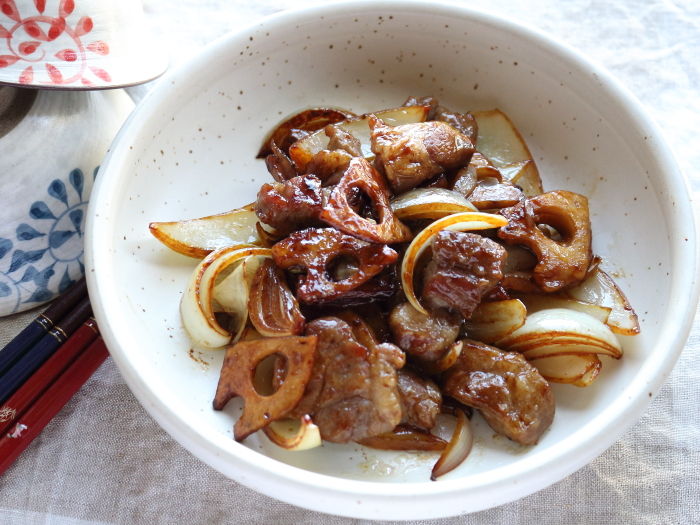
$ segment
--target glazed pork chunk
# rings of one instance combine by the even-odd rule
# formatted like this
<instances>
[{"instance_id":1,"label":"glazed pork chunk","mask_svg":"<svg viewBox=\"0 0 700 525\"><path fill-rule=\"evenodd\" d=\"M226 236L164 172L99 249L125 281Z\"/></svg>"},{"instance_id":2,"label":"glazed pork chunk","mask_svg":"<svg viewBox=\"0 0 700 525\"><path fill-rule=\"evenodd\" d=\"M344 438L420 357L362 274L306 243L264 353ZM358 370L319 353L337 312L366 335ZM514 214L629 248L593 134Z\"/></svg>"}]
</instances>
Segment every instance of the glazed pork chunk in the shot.
<instances>
[{"instance_id":1,"label":"glazed pork chunk","mask_svg":"<svg viewBox=\"0 0 700 525\"><path fill-rule=\"evenodd\" d=\"M433 258L425 270L422 297L425 305L432 310L446 309L458 312L467 320L470 316L481 301L482 297L493 289L503 277L503 267L506 256L506 250L494 241L476 234L448 231L441 231L437 235L432 245Z\"/></svg>"},{"instance_id":2,"label":"glazed pork chunk","mask_svg":"<svg viewBox=\"0 0 700 525\"><path fill-rule=\"evenodd\" d=\"M423 378L413 371L401 368L398 372L398 386L402 410L402 417L401 422L426 430L430 430L435 426L436 418L440 411L442 402L442 395L437 385L428 378Z\"/></svg>"},{"instance_id":3,"label":"glazed pork chunk","mask_svg":"<svg viewBox=\"0 0 700 525\"><path fill-rule=\"evenodd\" d=\"M389 343L363 345L356 338L349 323L335 317L325 317L314 320L307 325L305 334L318 336L317 354L311 378L308 383L303 397L291 415L295 418L308 413L319 428L323 439L332 442L343 442L354 441L391 431L401 421L403 413L398 386L397 370L404 365L405 356L399 348Z\"/></svg>"},{"instance_id":4,"label":"glazed pork chunk","mask_svg":"<svg viewBox=\"0 0 700 525\"><path fill-rule=\"evenodd\" d=\"M425 315L414 308L410 303L406 302L398 305L392 309L388 319L390 329L394 340L399 347L407 353L424 361L437 361L457 338L459 334L460 324L456 318L444 312L439 312L435 314Z\"/></svg>"},{"instance_id":5,"label":"glazed pork chunk","mask_svg":"<svg viewBox=\"0 0 700 525\"><path fill-rule=\"evenodd\" d=\"M378 165L382 167L385 175L393 191L399 193L411 189L445 171L459 168L467 165L474 151L474 146L469 138L444 122L433 121L401 125L394 127L388 126L380 119L370 116L369 121L371 132L371 147L376 156Z\"/></svg>"},{"instance_id":6,"label":"glazed pork chunk","mask_svg":"<svg viewBox=\"0 0 700 525\"><path fill-rule=\"evenodd\" d=\"M537 443L543 433L550 425L554 417L555 405L554 398L548 383L533 366L529 364L521 354L514 352L504 352L494 347L475 341L463 340L463 349L455 365L445 372L442 379L444 393L466 405L478 409L491 427L497 432L521 444L530 445Z\"/></svg>"},{"instance_id":7,"label":"glazed pork chunk","mask_svg":"<svg viewBox=\"0 0 700 525\"><path fill-rule=\"evenodd\" d=\"M276 229L282 233L287 233L303 227L316 225L320 222L318 218L322 210L323 196L320 179L312 175L295 176L285 182L276 182L263 184L259 190L255 207L255 211L260 221Z\"/></svg>"}]
</instances>

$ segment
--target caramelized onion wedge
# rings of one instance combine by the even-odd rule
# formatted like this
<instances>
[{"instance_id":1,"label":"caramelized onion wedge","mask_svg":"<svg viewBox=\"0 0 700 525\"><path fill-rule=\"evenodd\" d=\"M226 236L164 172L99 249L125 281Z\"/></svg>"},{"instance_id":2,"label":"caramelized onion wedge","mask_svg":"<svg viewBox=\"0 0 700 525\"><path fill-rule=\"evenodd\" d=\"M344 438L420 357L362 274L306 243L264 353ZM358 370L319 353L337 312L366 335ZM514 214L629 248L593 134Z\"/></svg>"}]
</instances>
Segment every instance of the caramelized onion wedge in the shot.
<instances>
[{"instance_id":1,"label":"caramelized onion wedge","mask_svg":"<svg viewBox=\"0 0 700 525\"><path fill-rule=\"evenodd\" d=\"M311 108L295 114L279 124L273 129L265 139L258 153L257 158L263 158L271 153L273 143L280 147L285 152L293 142L299 138L293 136L294 131L300 131L310 133L323 128L327 125L336 123L356 116L354 113L344 110L329 108Z\"/></svg>"},{"instance_id":2,"label":"caramelized onion wedge","mask_svg":"<svg viewBox=\"0 0 700 525\"><path fill-rule=\"evenodd\" d=\"M478 125L478 133L477 146L479 151L490 160L508 181L520 187L526 196L531 197L541 194L544 190L539 173L534 160L523 138L507 115L496 109L492 110L473 113Z\"/></svg>"},{"instance_id":3,"label":"caramelized onion wedge","mask_svg":"<svg viewBox=\"0 0 700 525\"><path fill-rule=\"evenodd\" d=\"M447 230L464 232L468 231L498 228L507 225L507 220L499 215L477 212L465 212L449 215L432 223L416 235L406 250L401 267L401 279L404 292L411 305L423 314L428 314L427 310L421 305L415 294L414 285L414 271L418 260L421 255L430 245L434 237L439 231Z\"/></svg>"},{"instance_id":4,"label":"caramelized onion wedge","mask_svg":"<svg viewBox=\"0 0 700 525\"><path fill-rule=\"evenodd\" d=\"M492 162L494 166L500 170L503 166L533 159L525 141L513 123L506 114L498 109L474 112L472 114L477 121L478 127L477 149Z\"/></svg>"},{"instance_id":5,"label":"caramelized onion wedge","mask_svg":"<svg viewBox=\"0 0 700 525\"><path fill-rule=\"evenodd\" d=\"M359 444L372 448L383 450L409 450L432 451L442 451L447 447L447 442L441 438L425 430L406 424L398 424L392 431L375 436L369 437L358 441Z\"/></svg>"},{"instance_id":6,"label":"caramelized onion wedge","mask_svg":"<svg viewBox=\"0 0 700 525\"><path fill-rule=\"evenodd\" d=\"M397 218L404 220L427 219L438 219L455 213L477 211L474 205L457 192L442 188L416 188L402 194L391 201L391 207Z\"/></svg>"},{"instance_id":7,"label":"caramelized onion wedge","mask_svg":"<svg viewBox=\"0 0 700 525\"><path fill-rule=\"evenodd\" d=\"M257 228L258 220L252 204L244 207L220 214L194 219L171 222L153 222L149 224L149 230L155 237L172 250L187 256L198 258L203 258L214 250L229 246L261 244Z\"/></svg>"},{"instance_id":8,"label":"caramelized onion wedge","mask_svg":"<svg viewBox=\"0 0 700 525\"><path fill-rule=\"evenodd\" d=\"M434 466L431 473L431 480L434 481L451 471L461 464L467 457L471 451L474 439L469 420L462 410L456 410L456 425L452 436L447 446Z\"/></svg>"},{"instance_id":9,"label":"caramelized onion wedge","mask_svg":"<svg viewBox=\"0 0 700 525\"><path fill-rule=\"evenodd\" d=\"M593 354L573 354L571 355L562 355L546 357L531 360L530 364L536 367L540 373L547 381L559 383L572 384L579 386L589 386L597 376L602 366L601 362L597 355Z\"/></svg>"},{"instance_id":10,"label":"caramelized onion wedge","mask_svg":"<svg viewBox=\"0 0 700 525\"><path fill-rule=\"evenodd\" d=\"M322 443L319 427L315 425L309 415L304 415L299 420L285 419L272 422L262 429L265 435L275 444L289 451L301 451L306 450L320 446Z\"/></svg>"},{"instance_id":11,"label":"caramelized onion wedge","mask_svg":"<svg viewBox=\"0 0 700 525\"><path fill-rule=\"evenodd\" d=\"M604 354L617 359L622 356L622 349L616 337L608 327L596 318L581 312L560 308L553 308L538 311L527 316L525 324L495 344L500 348L523 353L528 360L553 355L587 353Z\"/></svg>"},{"instance_id":12,"label":"caramelized onion wedge","mask_svg":"<svg viewBox=\"0 0 700 525\"><path fill-rule=\"evenodd\" d=\"M490 344L503 338L522 326L525 322L526 316L528 312L523 302L517 299L510 299L501 301L483 302L478 306L466 324L467 333L470 338Z\"/></svg>"},{"instance_id":13,"label":"caramelized onion wedge","mask_svg":"<svg viewBox=\"0 0 700 525\"><path fill-rule=\"evenodd\" d=\"M501 167L501 172L507 172L511 166L518 166L518 170L513 173L510 182L515 185L521 188L525 196L532 197L542 194L544 190L537 168L533 160L528 160L521 163L517 163Z\"/></svg>"},{"instance_id":14,"label":"caramelized onion wedge","mask_svg":"<svg viewBox=\"0 0 700 525\"><path fill-rule=\"evenodd\" d=\"M250 256L271 256L270 249L255 247L242 247L230 246L211 253L198 264L191 276L180 304L180 311L183 324L195 346L209 348L219 348L231 342L232 334L219 325L214 316L214 286L222 271ZM241 312L242 321L236 321L240 325L245 326L245 318Z\"/></svg>"},{"instance_id":15,"label":"caramelized onion wedge","mask_svg":"<svg viewBox=\"0 0 700 525\"><path fill-rule=\"evenodd\" d=\"M609 275L598 267L589 273L582 283L573 288L566 290L567 295L577 300L600 305L612 309L606 323L613 332L625 335L634 335L640 332L638 317L624 294Z\"/></svg>"},{"instance_id":16,"label":"caramelized onion wedge","mask_svg":"<svg viewBox=\"0 0 700 525\"><path fill-rule=\"evenodd\" d=\"M290 145L289 154L299 172L304 173L309 163L317 152L327 148L329 142L329 138L322 129ZM429 110L428 106L410 106L384 110L372 113L376 117L384 121L387 125L394 126L425 121L428 115ZM370 144L370 131L368 123L369 114L365 114L360 117L344 121L333 125L351 134L360 141L363 157L370 159L374 157Z\"/></svg>"},{"instance_id":17,"label":"caramelized onion wedge","mask_svg":"<svg viewBox=\"0 0 700 525\"><path fill-rule=\"evenodd\" d=\"M247 311L251 322L260 334L267 337L277 337L302 334L305 320L301 312L297 301L287 284L283 272L270 260L266 260L258 269L251 285L247 306Z\"/></svg>"},{"instance_id":18,"label":"caramelized onion wedge","mask_svg":"<svg viewBox=\"0 0 700 525\"><path fill-rule=\"evenodd\" d=\"M215 410L222 410L230 399L238 395L244 397L244 406L242 415L236 422L234 428L234 438L239 441L272 422L283 417L296 406L303 395L312 371L316 353L317 335L301 337L297 336L281 338L273 338L242 341L228 347L224 360L213 404ZM287 372L284 380L274 393L267 395L262 395L257 392L253 383L254 372L258 364L267 357L274 354L281 354L286 358Z\"/></svg>"}]
</instances>

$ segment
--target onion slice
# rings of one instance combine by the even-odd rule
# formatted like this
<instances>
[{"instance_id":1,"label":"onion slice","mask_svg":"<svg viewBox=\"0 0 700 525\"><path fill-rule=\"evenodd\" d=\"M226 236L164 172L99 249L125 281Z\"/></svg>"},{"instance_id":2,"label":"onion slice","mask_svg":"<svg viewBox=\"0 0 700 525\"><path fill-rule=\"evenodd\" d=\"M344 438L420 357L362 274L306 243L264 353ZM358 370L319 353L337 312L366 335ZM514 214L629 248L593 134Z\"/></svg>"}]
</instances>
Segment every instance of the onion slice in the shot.
<instances>
[{"instance_id":1,"label":"onion slice","mask_svg":"<svg viewBox=\"0 0 700 525\"><path fill-rule=\"evenodd\" d=\"M251 323L262 336L269 337L278 337L302 334L304 327L305 319L300 310L298 302L294 295L288 286L283 271L275 265L273 261L267 260L259 266L257 273L253 277L249 292L246 296L247 302L246 310Z\"/></svg>"},{"instance_id":2,"label":"onion slice","mask_svg":"<svg viewBox=\"0 0 700 525\"><path fill-rule=\"evenodd\" d=\"M411 305L423 314L428 314L427 310L421 305L415 294L414 285L414 271L418 260L421 255L430 245L434 237L439 231L448 230L461 232L497 228L507 225L507 221L503 216L479 212L464 212L449 215L432 223L416 235L406 250L401 267L401 279L404 292Z\"/></svg>"},{"instance_id":3,"label":"onion slice","mask_svg":"<svg viewBox=\"0 0 700 525\"><path fill-rule=\"evenodd\" d=\"M500 348L523 353L528 360L548 356L585 353L605 354L617 359L621 357L623 352L619 342L613 333L604 323L588 314L577 311L561 308L550 308L533 313L527 316L525 324L495 344Z\"/></svg>"},{"instance_id":4,"label":"onion slice","mask_svg":"<svg viewBox=\"0 0 700 525\"><path fill-rule=\"evenodd\" d=\"M602 364L598 358L598 362L594 363L584 375L572 384L579 387L584 387L588 386L597 378L600 371L602 367Z\"/></svg>"},{"instance_id":5,"label":"onion slice","mask_svg":"<svg viewBox=\"0 0 700 525\"><path fill-rule=\"evenodd\" d=\"M591 271L584 281L576 287L566 290L566 294L572 298L577 300L600 305L612 309L606 323L613 332L625 335L634 335L640 333L640 328L637 315L626 297L611 277L599 267Z\"/></svg>"},{"instance_id":6,"label":"onion slice","mask_svg":"<svg viewBox=\"0 0 700 525\"><path fill-rule=\"evenodd\" d=\"M579 386L589 386L597 376L602 366L601 362L597 355L593 354L573 354L571 355L558 355L534 359L529 362L537 368L540 373L547 381L559 383L572 384Z\"/></svg>"},{"instance_id":7,"label":"onion slice","mask_svg":"<svg viewBox=\"0 0 700 525\"><path fill-rule=\"evenodd\" d=\"M207 348L221 348L230 342L233 335L218 324L214 316L214 286L222 271L250 256L260 256L271 257L271 252L268 248L231 246L213 252L203 259L197 266L191 276L180 304L180 311L183 324L195 346ZM236 335L240 334L247 318L247 304L245 313L236 317L239 328Z\"/></svg>"},{"instance_id":8,"label":"onion slice","mask_svg":"<svg viewBox=\"0 0 700 525\"><path fill-rule=\"evenodd\" d=\"M525 305L529 314L542 310L554 308L562 308L579 311L588 314L602 322L606 323L611 312L611 308L577 300L568 297L551 294L516 294L517 298L521 300Z\"/></svg>"},{"instance_id":9,"label":"onion slice","mask_svg":"<svg viewBox=\"0 0 700 525\"><path fill-rule=\"evenodd\" d=\"M456 416L457 420L453 434L447 446L440 456L433 468L431 474L431 480L434 481L451 471L461 464L468 456L471 451L474 439L472 430L468 419L462 410L456 409Z\"/></svg>"},{"instance_id":10,"label":"onion slice","mask_svg":"<svg viewBox=\"0 0 700 525\"><path fill-rule=\"evenodd\" d=\"M409 450L432 451L442 451L447 447L447 442L438 436L432 434L426 430L406 424L398 424L392 431L375 436L364 438L358 441L359 444L372 448L383 450Z\"/></svg>"},{"instance_id":11,"label":"onion slice","mask_svg":"<svg viewBox=\"0 0 700 525\"><path fill-rule=\"evenodd\" d=\"M289 419L285 419L272 422L262 429L265 435L275 444L289 451L301 451L306 450L320 446L322 443L319 427L315 425L309 415L303 415L299 420Z\"/></svg>"},{"instance_id":12,"label":"onion slice","mask_svg":"<svg viewBox=\"0 0 700 525\"><path fill-rule=\"evenodd\" d=\"M173 250L184 255L201 259L213 251L224 247L262 244L259 234L258 227L259 222L254 210L254 203L225 213L193 219L170 222L150 222L149 227L151 234L168 247Z\"/></svg>"},{"instance_id":13,"label":"onion slice","mask_svg":"<svg viewBox=\"0 0 700 525\"><path fill-rule=\"evenodd\" d=\"M402 194L391 201L391 207L397 218L404 220L427 219L438 219L455 213L477 211L476 207L460 194L454 191L442 188L416 188Z\"/></svg>"},{"instance_id":14,"label":"onion slice","mask_svg":"<svg viewBox=\"0 0 700 525\"><path fill-rule=\"evenodd\" d=\"M483 302L476 308L471 317L466 323L467 334L471 338L490 344L503 338L522 326L525 322L528 311L523 303L518 298L499 301Z\"/></svg>"}]
</instances>

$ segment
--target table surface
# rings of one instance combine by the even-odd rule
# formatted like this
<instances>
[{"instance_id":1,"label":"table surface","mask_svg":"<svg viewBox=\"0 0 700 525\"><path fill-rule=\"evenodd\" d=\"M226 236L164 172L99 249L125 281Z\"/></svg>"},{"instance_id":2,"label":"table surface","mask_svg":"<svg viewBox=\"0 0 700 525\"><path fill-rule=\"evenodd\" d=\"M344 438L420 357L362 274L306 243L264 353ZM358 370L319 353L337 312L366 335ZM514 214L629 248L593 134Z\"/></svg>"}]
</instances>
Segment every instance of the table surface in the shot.
<instances>
[{"instance_id":1,"label":"table surface","mask_svg":"<svg viewBox=\"0 0 700 525\"><path fill-rule=\"evenodd\" d=\"M113 363L108 360L4 476L0 477L0 524L153 523L360 523L356 520L328 516L281 503L235 483L199 461L168 436L146 413L127 388ZM685 349L675 369L640 421L624 434L620 440L589 465L551 487L507 505L459 518L437 520L432 523L605 523L700 523L700 324L696 321ZM612 71L642 102L663 130L696 196L700 188L700 3L696 0L572 0L564 3L559 0L490 0L488 10L537 27L574 46ZM169 47L173 64L179 62L216 37L281 9L329 2L280 0L243 1L239 0L144 0L144 8L151 27ZM0 347L27 324L36 311L0 319ZM149 90L147 85L130 89L137 98ZM467 1L463 4L483 8L483 2Z\"/></svg>"}]
</instances>

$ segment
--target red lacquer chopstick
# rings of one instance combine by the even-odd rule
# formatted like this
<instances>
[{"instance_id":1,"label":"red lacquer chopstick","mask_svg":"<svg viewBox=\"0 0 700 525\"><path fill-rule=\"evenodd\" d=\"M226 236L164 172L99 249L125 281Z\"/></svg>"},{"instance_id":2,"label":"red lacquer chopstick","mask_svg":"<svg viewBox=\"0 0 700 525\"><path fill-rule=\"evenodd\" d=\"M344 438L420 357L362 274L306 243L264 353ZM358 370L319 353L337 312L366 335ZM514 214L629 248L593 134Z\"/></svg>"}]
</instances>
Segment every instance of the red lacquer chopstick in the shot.
<instances>
[{"instance_id":1,"label":"red lacquer chopstick","mask_svg":"<svg viewBox=\"0 0 700 525\"><path fill-rule=\"evenodd\" d=\"M89 344L98 337L99 332L95 320L91 318L87 321L35 372L29 378L7 401L0 405L0 436L4 435L9 428L60 375Z\"/></svg>"},{"instance_id":2,"label":"red lacquer chopstick","mask_svg":"<svg viewBox=\"0 0 700 525\"><path fill-rule=\"evenodd\" d=\"M0 476L5 471L54 417L104 361L108 355L107 349L102 339L98 337L82 352L64 372L33 404L0 439Z\"/></svg>"}]
</instances>

